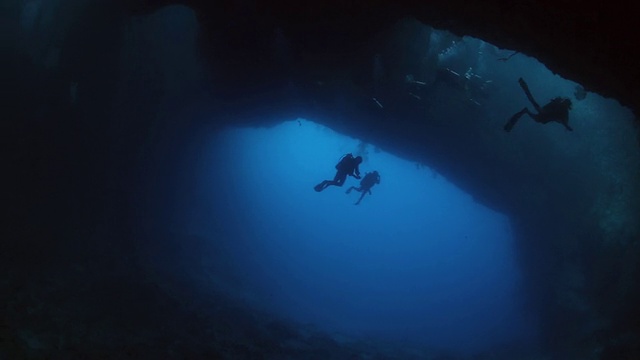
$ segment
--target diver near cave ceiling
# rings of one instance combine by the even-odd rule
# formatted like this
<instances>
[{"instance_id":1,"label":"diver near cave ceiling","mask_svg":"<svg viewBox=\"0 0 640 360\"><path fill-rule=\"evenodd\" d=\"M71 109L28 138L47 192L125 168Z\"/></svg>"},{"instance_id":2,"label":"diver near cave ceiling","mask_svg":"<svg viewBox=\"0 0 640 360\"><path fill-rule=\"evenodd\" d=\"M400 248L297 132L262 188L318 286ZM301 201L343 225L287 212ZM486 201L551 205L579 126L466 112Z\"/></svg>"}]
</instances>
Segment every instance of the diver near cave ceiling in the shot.
<instances>
[{"instance_id":1,"label":"diver near cave ceiling","mask_svg":"<svg viewBox=\"0 0 640 360\"><path fill-rule=\"evenodd\" d=\"M315 191L319 192L323 190L329 186L333 185L341 187L346 180L347 176L352 176L356 178L356 179L360 179L360 175L359 166L363 160L361 156L354 157L350 152L342 157L335 167L337 171L335 175L333 180L325 180L320 183L314 187Z\"/></svg>"},{"instance_id":2,"label":"diver near cave ceiling","mask_svg":"<svg viewBox=\"0 0 640 360\"><path fill-rule=\"evenodd\" d=\"M527 97L535 109L537 113L533 113L526 107L513 115L504 126L504 131L509 132L512 130L516 123L522 115L527 114L535 121L544 124L551 122L557 122L565 126L566 130L573 131L573 130L568 124L569 118L569 111L572 106L571 100L567 98L557 97L549 101L544 107L540 107L533 97L524 79L519 78L519 84L523 89Z\"/></svg>"},{"instance_id":3,"label":"diver near cave ceiling","mask_svg":"<svg viewBox=\"0 0 640 360\"><path fill-rule=\"evenodd\" d=\"M355 205L359 205L359 204L367 193L372 195L371 188L376 184L380 184L380 174L376 171L371 172L367 172L360 182L360 187L356 187L352 186L346 192L347 195L353 190L357 190L355 191L361 192L361 196L355 204Z\"/></svg>"}]
</instances>

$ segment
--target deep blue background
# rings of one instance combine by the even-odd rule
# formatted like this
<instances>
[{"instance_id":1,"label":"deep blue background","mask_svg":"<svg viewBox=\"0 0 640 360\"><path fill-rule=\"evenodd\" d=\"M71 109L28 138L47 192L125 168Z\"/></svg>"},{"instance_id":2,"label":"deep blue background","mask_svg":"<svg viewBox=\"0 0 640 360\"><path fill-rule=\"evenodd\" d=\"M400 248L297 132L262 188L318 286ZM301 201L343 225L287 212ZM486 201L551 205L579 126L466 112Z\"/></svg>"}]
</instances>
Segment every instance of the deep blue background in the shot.
<instances>
[{"instance_id":1,"label":"deep blue background","mask_svg":"<svg viewBox=\"0 0 640 360\"><path fill-rule=\"evenodd\" d=\"M235 274L228 291L240 293L255 305L289 319L349 336L369 336L467 352L481 351L495 344L517 340L534 341L536 333L536 319L528 313L520 287L520 269L515 261L514 242L507 217L482 206L431 168L401 159L302 118L267 129L231 129L218 134L202 161L202 202L212 204L209 212L191 220L190 232L210 237L207 222L226 225L225 256L230 262L228 271ZM360 182L350 177L343 188L330 187L321 193L313 192L313 186L324 178L333 178L335 162L346 152L363 155L362 173L378 169L382 180L358 206L353 205L360 193L345 194L345 189Z\"/></svg>"}]
</instances>

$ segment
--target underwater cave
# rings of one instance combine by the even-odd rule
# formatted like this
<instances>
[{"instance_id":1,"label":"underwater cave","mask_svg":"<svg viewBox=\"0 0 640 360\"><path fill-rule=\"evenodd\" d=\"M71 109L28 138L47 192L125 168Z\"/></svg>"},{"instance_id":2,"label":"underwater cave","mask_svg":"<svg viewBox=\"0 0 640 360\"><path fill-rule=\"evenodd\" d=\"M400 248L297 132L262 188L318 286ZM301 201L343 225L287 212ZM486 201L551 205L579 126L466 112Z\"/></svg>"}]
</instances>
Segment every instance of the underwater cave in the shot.
<instances>
[{"instance_id":1,"label":"underwater cave","mask_svg":"<svg viewBox=\"0 0 640 360\"><path fill-rule=\"evenodd\" d=\"M638 71L608 39L624 36L627 24L615 9L537 2L505 8L495 0L480 8L457 1L417 5L407 1L365 4L264 2L149 1L133 2L16 0L3 4L5 115L8 171L3 198L10 207L0 255L0 297L4 306L0 318L0 359L631 359L640 356L640 287L640 154L638 146L637 90L629 88ZM508 119L525 107L537 111L526 91L543 106L557 96L571 100L568 124L538 122L527 114L505 132ZM313 191L320 180L332 180L345 153L361 157L361 176L377 170L381 179L368 192L360 178L347 176L344 185ZM627 49L628 58L638 59L637 49Z\"/></svg>"}]
</instances>

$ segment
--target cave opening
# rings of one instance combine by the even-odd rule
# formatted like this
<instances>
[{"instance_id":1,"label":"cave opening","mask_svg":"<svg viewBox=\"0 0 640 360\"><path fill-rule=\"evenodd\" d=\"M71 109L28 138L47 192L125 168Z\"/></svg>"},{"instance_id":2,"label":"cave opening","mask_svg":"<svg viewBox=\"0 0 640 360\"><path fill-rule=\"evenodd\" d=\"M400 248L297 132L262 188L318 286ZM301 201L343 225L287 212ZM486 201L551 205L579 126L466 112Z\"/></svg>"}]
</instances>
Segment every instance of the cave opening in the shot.
<instances>
[{"instance_id":1,"label":"cave opening","mask_svg":"<svg viewBox=\"0 0 640 360\"><path fill-rule=\"evenodd\" d=\"M233 263L225 272L211 275L218 284L234 279L233 285L227 284L230 293L243 294L243 300L295 324L305 324L337 336L375 339L380 343L393 342L466 356L506 344L523 348L533 346L537 338L536 309L527 301L508 218L475 202L471 197L428 166L398 158L372 145L337 133L321 125L302 119L267 128L228 129L216 135L201 160L202 164L194 192L201 195L194 217L182 217L183 232L219 243L214 248L226 250L205 255ZM364 157L361 174L377 170L382 180L356 207L356 190L347 195L345 190L360 183L352 177L341 187L329 187L320 194L312 190L314 182L333 177L335 164L344 152Z\"/></svg>"}]
</instances>

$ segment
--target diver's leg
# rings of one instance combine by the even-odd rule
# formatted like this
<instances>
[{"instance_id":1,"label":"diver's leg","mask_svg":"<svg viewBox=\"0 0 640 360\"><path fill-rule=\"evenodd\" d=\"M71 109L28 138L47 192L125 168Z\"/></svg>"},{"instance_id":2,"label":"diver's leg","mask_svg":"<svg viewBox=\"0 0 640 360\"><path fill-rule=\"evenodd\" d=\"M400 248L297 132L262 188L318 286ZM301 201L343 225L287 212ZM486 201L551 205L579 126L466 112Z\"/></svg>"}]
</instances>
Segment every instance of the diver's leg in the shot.
<instances>
[{"instance_id":1,"label":"diver's leg","mask_svg":"<svg viewBox=\"0 0 640 360\"><path fill-rule=\"evenodd\" d=\"M336 185L338 183L334 180L327 180L326 179L324 188L328 187L332 185Z\"/></svg>"},{"instance_id":2,"label":"diver's leg","mask_svg":"<svg viewBox=\"0 0 640 360\"><path fill-rule=\"evenodd\" d=\"M325 180L315 186L314 189L315 191L319 192L325 189L331 181L329 180Z\"/></svg>"},{"instance_id":3,"label":"diver's leg","mask_svg":"<svg viewBox=\"0 0 640 360\"><path fill-rule=\"evenodd\" d=\"M338 186L342 186L345 181L347 174L339 171L335 175L333 180L325 180L319 184L314 187L315 190L319 192L332 185Z\"/></svg>"},{"instance_id":4,"label":"diver's leg","mask_svg":"<svg viewBox=\"0 0 640 360\"><path fill-rule=\"evenodd\" d=\"M335 177L334 180L331 185L333 185L341 187L344 183L346 181L347 173L338 172Z\"/></svg>"},{"instance_id":5,"label":"diver's leg","mask_svg":"<svg viewBox=\"0 0 640 360\"><path fill-rule=\"evenodd\" d=\"M358 190L362 193L358 200L355 204L356 205L358 205L360 203L367 193L370 194L371 194L371 192L370 188L362 187Z\"/></svg>"},{"instance_id":6,"label":"diver's leg","mask_svg":"<svg viewBox=\"0 0 640 360\"><path fill-rule=\"evenodd\" d=\"M520 78L518 79L520 85L524 91L528 99L532 104L536 111L539 113L541 112L541 108L540 107L533 97L524 79Z\"/></svg>"},{"instance_id":7,"label":"diver's leg","mask_svg":"<svg viewBox=\"0 0 640 360\"><path fill-rule=\"evenodd\" d=\"M347 174L345 173L337 172L333 180L326 180L319 184L315 187L316 191L321 191L326 188L333 185L336 186L341 186L344 184Z\"/></svg>"},{"instance_id":8,"label":"diver's leg","mask_svg":"<svg viewBox=\"0 0 640 360\"><path fill-rule=\"evenodd\" d=\"M507 132L510 132L517 122L521 116L525 114L526 113L530 114L529 109L525 108L520 111L514 114L508 121L504 126L504 130Z\"/></svg>"}]
</instances>

